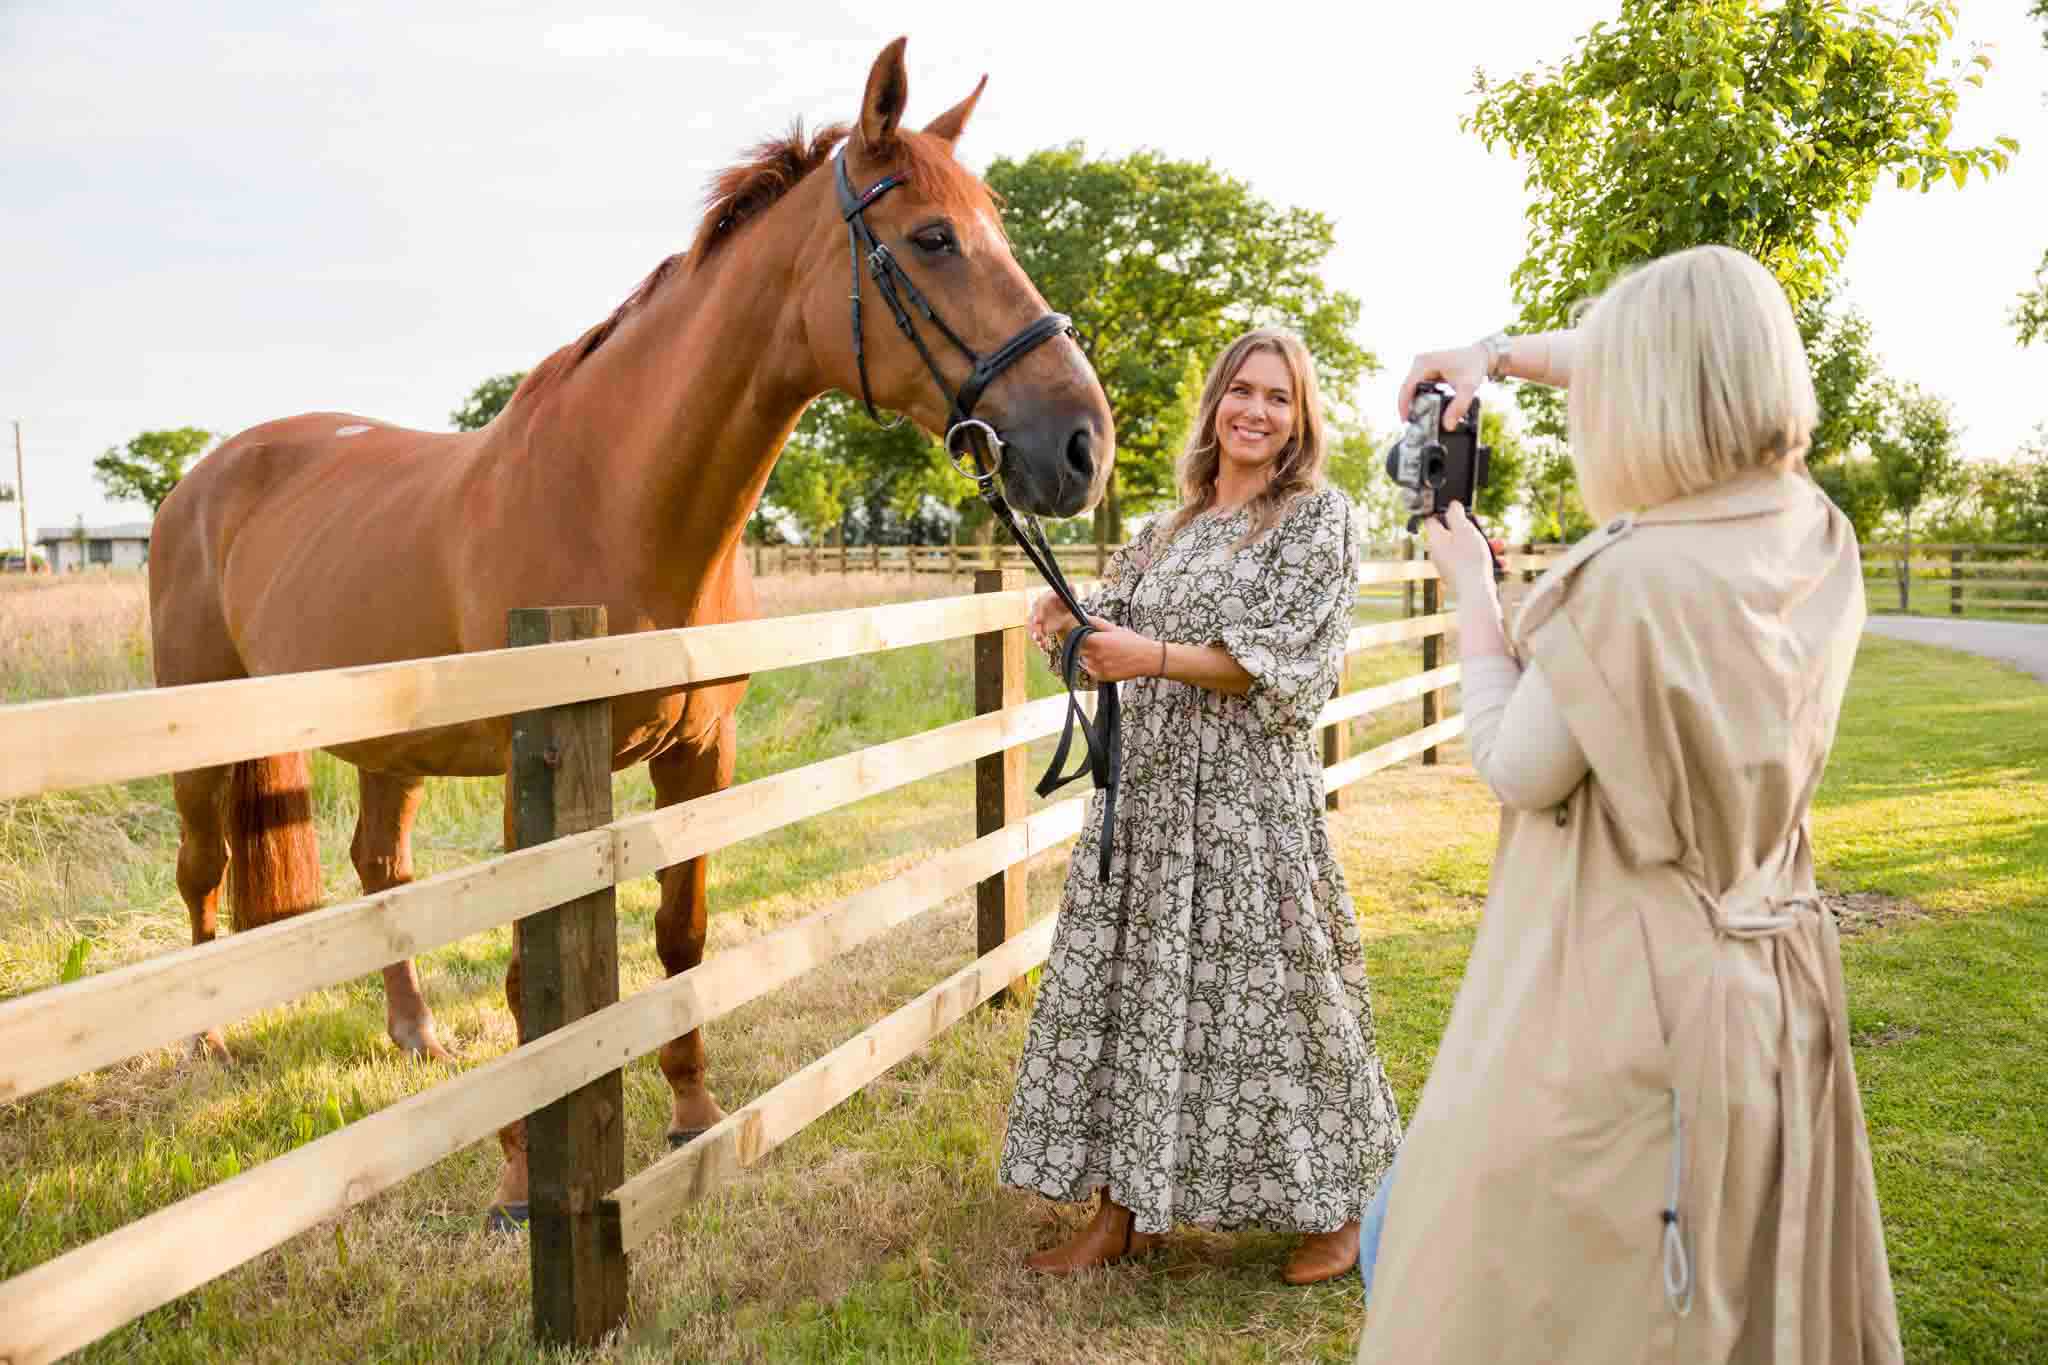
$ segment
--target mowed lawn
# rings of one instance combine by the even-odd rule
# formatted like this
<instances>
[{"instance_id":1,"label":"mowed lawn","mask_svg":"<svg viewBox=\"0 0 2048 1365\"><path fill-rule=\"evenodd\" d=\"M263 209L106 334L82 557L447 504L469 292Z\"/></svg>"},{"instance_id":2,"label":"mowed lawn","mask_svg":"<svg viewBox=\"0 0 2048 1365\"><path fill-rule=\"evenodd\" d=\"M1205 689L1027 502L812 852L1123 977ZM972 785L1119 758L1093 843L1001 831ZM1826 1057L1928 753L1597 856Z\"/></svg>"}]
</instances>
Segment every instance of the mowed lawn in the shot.
<instances>
[{"instance_id":1,"label":"mowed lawn","mask_svg":"<svg viewBox=\"0 0 2048 1365\"><path fill-rule=\"evenodd\" d=\"M1910 1361L2048 1360L2048 689L1998 666L1874 638L1866 641L1814 831L1827 887L1846 894L1851 1020ZM1300 1291L1277 1281L1289 1238L1183 1231L1147 1262L1059 1283L1024 1276L1021 1255L1063 1234L1080 1213L996 1187L993 1176L1026 1010L981 1012L778 1151L733 1188L692 1209L634 1259L630 1330L603 1360L1349 1360L1364 1312L1354 1279ZM381 985L371 976L242 1021L229 1032L233 1066L199 1064L167 1049L0 1108L0 1276L15 1274L435 1082L448 1069L398 1057L383 1036ZM83 1354L91 1360L529 1360L525 1243L481 1228L500 1158L485 1142L115 1334ZM1368 944L1383 1048L1404 1108L1414 1104L1454 993L1485 889L1496 811L1453 745L1439 768L1410 763L1365 780L1332 824ZM168 950L187 940L171 872L177 825L163 779L0 805L0 995L18 994ZM971 777L965 769L741 845L712 859L713 950L766 932L972 837ZM964 897L711 1027L713 1084L728 1108L741 1104L972 957L972 904ZM757 677L742 719L742 781L966 715L969 653L963 642ZM115 605L46 607L41 647L0 629L0 694L12 699L140 682L139 596ZM512 1045L501 993L508 929L426 955L421 974L463 1068ZM493 853L499 822L495 783L434 783L417 840L422 873ZM345 855L355 796L346 769L320 760L318 808L331 897L354 893ZM769 584L772 608L803 610L930 593L938 584L825 579ZM627 1070L628 1170L658 1156L667 1092L650 1057ZM655 981L652 881L620 888L627 990ZM1358 685L1415 670L1420 650L1408 645L1359 660ZM1030 877L1035 913L1055 907L1064 858L1046 856ZM1360 746L1414 727L1417 702L1358 731ZM618 779L621 812L652 800L638 772Z\"/></svg>"}]
</instances>

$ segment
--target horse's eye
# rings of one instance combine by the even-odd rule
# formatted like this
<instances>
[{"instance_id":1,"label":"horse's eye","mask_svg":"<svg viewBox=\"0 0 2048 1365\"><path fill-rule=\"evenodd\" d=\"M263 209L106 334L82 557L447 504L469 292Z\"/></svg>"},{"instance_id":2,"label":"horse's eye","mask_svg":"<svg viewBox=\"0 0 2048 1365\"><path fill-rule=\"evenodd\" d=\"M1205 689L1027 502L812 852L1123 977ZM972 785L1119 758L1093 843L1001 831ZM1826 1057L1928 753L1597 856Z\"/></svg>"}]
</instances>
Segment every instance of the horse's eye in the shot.
<instances>
[{"instance_id":1,"label":"horse's eye","mask_svg":"<svg viewBox=\"0 0 2048 1365\"><path fill-rule=\"evenodd\" d=\"M921 250L929 254L937 255L957 251L957 243L950 229L942 226L935 226L920 230L912 236L913 243Z\"/></svg>"}]
</instances>

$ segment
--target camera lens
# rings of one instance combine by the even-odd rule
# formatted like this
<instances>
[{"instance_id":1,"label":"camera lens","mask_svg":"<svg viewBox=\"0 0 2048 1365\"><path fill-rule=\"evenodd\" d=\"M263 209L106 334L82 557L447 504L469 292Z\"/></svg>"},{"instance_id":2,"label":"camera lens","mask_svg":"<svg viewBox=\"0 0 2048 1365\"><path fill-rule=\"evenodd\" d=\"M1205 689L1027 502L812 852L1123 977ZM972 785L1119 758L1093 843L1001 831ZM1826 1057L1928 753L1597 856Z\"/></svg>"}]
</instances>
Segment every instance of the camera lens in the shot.
<instances>
[{"instance_id":1,"label":"camera lens","mask_svg":"<svg viewBox=\"0 0 2048 1365\"><path fill-rule=\"evenodd\" d=\"M1446 480L1446 466L1445 451L1440 443L1432 442L1423 450L1423 467L1424 479L1431 486L1441 486Z\"/></svg>"}]
</instances>

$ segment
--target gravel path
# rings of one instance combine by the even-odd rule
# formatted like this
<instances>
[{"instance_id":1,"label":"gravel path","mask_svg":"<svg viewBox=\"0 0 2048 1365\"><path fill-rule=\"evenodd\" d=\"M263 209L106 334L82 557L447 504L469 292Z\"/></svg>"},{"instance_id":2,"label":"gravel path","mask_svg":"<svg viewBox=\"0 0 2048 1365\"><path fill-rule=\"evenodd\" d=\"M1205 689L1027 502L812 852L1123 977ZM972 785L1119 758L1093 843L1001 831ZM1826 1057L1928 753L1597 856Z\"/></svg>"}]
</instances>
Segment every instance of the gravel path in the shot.
<instances>
[{"instance_id":1,"label":"gravel path","mask_svg":"<svg viewBox=\"0 0 2048 1365\"><path fill-rule=\"evenodd\" d=\"M1871 616L1865 629L1874 634L1971 653L2013 665L2043 682L2048 682L2048 624L2019 623L1931 617Z\"/></svg>"}]
</instances>

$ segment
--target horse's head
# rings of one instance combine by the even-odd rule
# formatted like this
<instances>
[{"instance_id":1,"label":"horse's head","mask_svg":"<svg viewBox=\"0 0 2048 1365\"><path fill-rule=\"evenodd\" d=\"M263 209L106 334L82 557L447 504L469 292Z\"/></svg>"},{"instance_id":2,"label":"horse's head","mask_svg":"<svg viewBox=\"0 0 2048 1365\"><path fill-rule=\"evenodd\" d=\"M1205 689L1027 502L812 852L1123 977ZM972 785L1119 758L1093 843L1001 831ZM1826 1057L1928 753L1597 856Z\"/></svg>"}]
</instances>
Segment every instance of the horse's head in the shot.
<instances>
[{"instance_id":1,"label":"horse's head","mask_svg":"<svg viewBox=\"0 0 2048 1365\"><path fill-rule=\"evenodd\" d=\"M870 72L859 114L835 164L821 172L842 179L836 197L842 215L818 225L805 256L803 318L822 373L836 388L905 414L932 433L946 436L963 406L1001 435L1004 491L1013 505L1041 515L1070 516L1095 504L1108 480L1114 448L1113 420L1105 395L1078 343L1062 328L1012 254L988 188L955 159L953 149L980 96L982 85L918 133L899 125L908 90L901 38L884 49ZM859 303L850 300L857 270ZM916 335L905 335L899 313Z\"/></svg>"}]
</instances>

